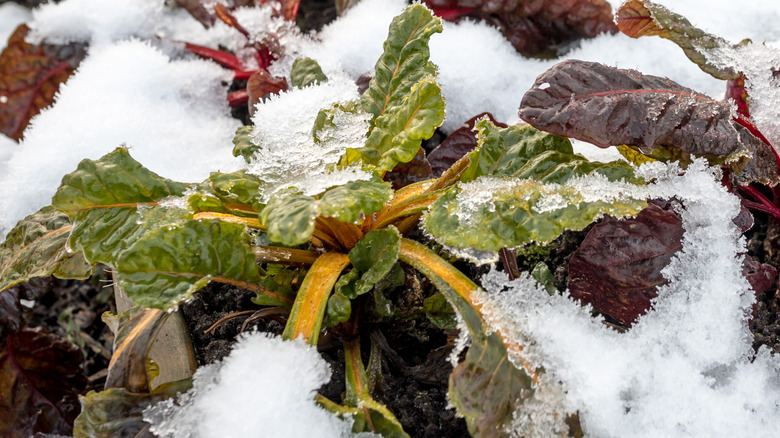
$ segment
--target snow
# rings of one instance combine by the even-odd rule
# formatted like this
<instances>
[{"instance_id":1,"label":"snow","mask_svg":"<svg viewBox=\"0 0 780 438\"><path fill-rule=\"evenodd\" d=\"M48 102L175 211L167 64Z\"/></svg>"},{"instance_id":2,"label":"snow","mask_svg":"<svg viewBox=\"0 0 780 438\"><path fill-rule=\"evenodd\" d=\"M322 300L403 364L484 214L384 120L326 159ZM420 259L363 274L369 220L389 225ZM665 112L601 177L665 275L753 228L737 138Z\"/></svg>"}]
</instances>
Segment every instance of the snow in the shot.
<instances>
[{"instance_id":1,"label":"snow","mask_svg":"<svg viewBox=\"0 0 780 438\"><path fill-rule=\"evenodd\" d=\"M509 281L503 273L493 270L483 278L483 313L495 329L526 346L520 355L547 369L538 396L543 400L555 400L564 395L568 413L578 411L587 436L657 437L662 436L768 436L780 426L780 364L764 349L753 355L747 322L754 296L745 278L740 274L744 244L737 226L730 220L739 213L739 200L721 187L719 173L699 159L682 176L678 167L656 164L643 166L644 174L658 179L650 188L651 196L666 197L677 195L686 207L681 213L685 230L682 249L662 273L669 283L661 288L650 312L638 320L627 333L621 334L606 327L600 318L592 318L590 307L582 307L567 296L551 295L530 277ZM550 409L543 402L539 408Z\"/></svg>"},{"instance_id":2,"label":"snow","mask_svg":"<svg viewBox=\"0 0 780 438\"><path fill-rule=\"evenodd\" d=\"M252 333L241 337L229 356L219 363L199 367L195 375L192 389L179 397L177 402L168 399L144 411L144 419L152 424L151 431L161 438L197 437L218 437L233 438L256 437L322 438L351 437L352 419L343 420L319 407L314 400L317 389L330 379L331 369L314 348L305 344L302 340L290 341L264 334ZM363 437L376 436L372 434L359 434Z\"/></svg>"},{"instance_id":3,"label":"snow","mask_svg":"<svg viewBox=\"0 0 780 438\"><path fill-rule=\"evenodd\" d=\"M5 42L19 25L29 21L31 14L28 9L18 4L9 2L9 3L0 4L0 26L0 41Z\"/></svg>"}]
</instances>

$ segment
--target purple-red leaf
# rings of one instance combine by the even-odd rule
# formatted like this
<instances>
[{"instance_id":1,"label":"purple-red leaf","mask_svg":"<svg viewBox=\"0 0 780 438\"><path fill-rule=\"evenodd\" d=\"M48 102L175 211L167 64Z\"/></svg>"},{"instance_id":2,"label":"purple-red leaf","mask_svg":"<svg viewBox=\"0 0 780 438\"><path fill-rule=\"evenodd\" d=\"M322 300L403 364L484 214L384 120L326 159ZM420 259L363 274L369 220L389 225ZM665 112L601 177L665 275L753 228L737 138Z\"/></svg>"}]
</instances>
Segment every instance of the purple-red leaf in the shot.
<instances>
[{"instance_id":1,"label":"purple-red leaf","mask_svg":"<svg viewBox=\"0 0 780 438\"><path fill-rule=\"evenodd\" d=\"M281 92L288 90L288 85L285 78L273 76L265 69L260 69L249 77L247 84L248 103L250 116L254 115L255 105L259 102L264 100L271 95L275 95Z\"/></svg>"},{"instance_id":2,"label":"purple-red leaf","mask_svg":"<svg viewBox=\"0 0 780 438\"><path fill-rule=\"evenodd\" d=\"M580 38L593 37L601 33L616 33L618 29L613 20L610 4L603 0L424 0L436 14L447 20L455 20L465 16L483 19L499 28L507 39L514 45L517 51L527 56L541 55L551 49L555 50Z\"/></svg>"},{"instance_id":3,"label":"purple-red leaf","mask_svg":"<svg viewBox=\"0 0 780 438\"><path fill-rule=\"evenodd\" d=\"M77 395L84 387L85 381L82 375L83 354L78 347L65 340L38 330L24 329L6 338L0 353L0 437L30 437L37 433L70 435L73 421L80 411Z\"/></svg>"},{"instance_id":4,"label":"purple-red leaf","mask_svg":"<svg viewBox=\"0 0 780 438\"><path fill-rule=\"evenodd\" d=\"M75 44L67 46L33 45L24 41L30 29L24 24L18 27L11 36L5 49L0 56L0 132L18 141L31 118L36 115L44 108L52 104L59 85L71 75L83 56L83 47Z\"/></svg>"},{"instance_id":5,"label":"purple-red leaf","mask_svg":"<svg viewBox=\"0 0 780 438\"><path fill-rule=\"evenodd\" d=\"M778 276L778 272L776 268L768 264L758 262L748 255L745 255L742 268L742 272L748 281L751 287L754 291L758 298L773 286Z\"/></svg>"},{"instance_id":6,"label":"purple-red leaf","mask_svg":"<svg viewBox=\"0 0 780 438\"><path fill-rule=\"evenodd\" d=\"M424 149L420 148L412 160L406 163L398 163L393 169L384 176L384 180L390 182L395 191L410 184L433 178L431 166L426 156Z\"/></svg>"},{"instance_id":7,"label":"purple-red leaf","mask_svg":"<svg viewBox=\"0 0 780 438\"><path fill-rule=\"evenodd\" d=\"M465 124L448 135L447 138L428 155L428 160L434 177L438 178L458 160L475 148L477 144L477 136L474 127L477 121L486 115L494 125L504 128L508 126L499 122L489 113L481 113L465 122Z\"/></svg>"},{"instance_id":8,"label":"purple-red leaf","mask_svg":"<svg viewBox=\"0 0 780 438\"><path fill-rule=\"evenodd\" d=\"M773 184L779 181L773 150L733 118L733 109L729 103L716 101L665 78L642 74L636 71L618 69L591 62L568 60L556 65L538 77L534 85L524 96L519 111L520 117L538 129L558 135L580 139L603 147L626 144L648 149L659 147L672 147L689 154L724 158L732 168L735 183L740 184L756 181Z\"/></svg>"},{"instance_id":9,"label":"purple-red leaf","mask_svg":"<svg viewBox=\"0 0 780 438\"><path fill-rule=\"evenodd\" d=\"M569 261L569 289L572 297L592 306L596 310L625 325L630 325L649 309L651 300L657 296L657 286L666 283L661 271L681 247L681 240L684 232L680 218L672 211L651 203L634 218L620 220L607 216L589 232L581 245Z\"/></svg>"}]
</instances>

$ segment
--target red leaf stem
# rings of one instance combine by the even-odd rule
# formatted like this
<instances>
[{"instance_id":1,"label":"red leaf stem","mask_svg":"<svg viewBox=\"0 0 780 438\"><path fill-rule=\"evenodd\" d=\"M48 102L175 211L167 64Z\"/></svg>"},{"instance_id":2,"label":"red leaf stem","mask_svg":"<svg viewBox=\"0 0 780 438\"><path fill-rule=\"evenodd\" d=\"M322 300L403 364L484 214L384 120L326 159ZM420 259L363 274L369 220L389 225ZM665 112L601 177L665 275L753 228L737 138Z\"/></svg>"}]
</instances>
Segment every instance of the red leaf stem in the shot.
<instances>
[{"instance_id":1,"label":"red leaf stem","mask_svg":"<svg viewBox=\"0 0 780 438\"><path fill-rule=\"evenodd\" d=\"M740 186L738 190L750 196L755 202L752 202L748 200L743 200L743 204L747 207L770 215L780 221L780 208L768 199L757 189L751 186Z\"/></svg>"},{"instance_id":2,"label":"red leaf stem","mask_svg":"<svg viewBox=\"0 0 780 438\"><path fill-rule=\"evenodd\" d=\"M202 46L196 45L189 43L185 43L185 49L203 58L211 60L223 66L231 69L235 71L238 70L242 70L242 66L240 61L236 56L223 51L217 50Z\"/></svg>"},{"instance_id":3,"label":"red leaf stem","mask_svg":"<svg viewBox=\"0 0 780 438\"><path fill-rule=\"evenodd\" d=\"M246 89L241 89L236 91L229 93L227 97L228 102L231 107L234 107L245 104L248 102L249 97L248 93Z\"/></svg>"}]
</instances>

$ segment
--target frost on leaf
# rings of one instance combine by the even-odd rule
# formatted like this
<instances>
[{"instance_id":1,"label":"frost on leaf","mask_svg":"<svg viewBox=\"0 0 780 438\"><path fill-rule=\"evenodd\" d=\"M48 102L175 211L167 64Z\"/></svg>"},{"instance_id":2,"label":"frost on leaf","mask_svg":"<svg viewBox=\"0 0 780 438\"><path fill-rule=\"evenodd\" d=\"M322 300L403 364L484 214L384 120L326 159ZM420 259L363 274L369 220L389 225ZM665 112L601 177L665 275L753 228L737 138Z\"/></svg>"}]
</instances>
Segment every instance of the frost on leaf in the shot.
<instances>
[{"instance_id":1,"label":"frost on leaf","mask_svg":"<svg viewBox=\"0 0 780 438\"><path fill-rule=\"evenodd\" d=\"M576 138L603 147L615 145L631 145L650 150L657 148L675 148L686 154L714 157L726 162L732 168L735 182L741 184L753 181L776 183L780 180L771 149L747 129L732 119L736 112L729 103L716 101L682 86L668 79L605 66L598 63L569 60L556 65L538 77L534 85L525 95L521 103L519 114L522 119L539 129L558 135Z\"/></svg>"},{"instance_id":2,"label":"frost on leaf","mask_svg":"<svg viewBox=\"0 0 780 438\"><path fill-rule=\"evenodd\" d=\"M707 33L695 27L685 18L672 12L664 6L645 0L631 0L623 3L617 11L616 16L617 25L621 32L633 38L644 36L658 36L672 41L682 48L687 57L704 71L716 78L726 80L738 79L738 72L729 66L721 66L709 60L707 54L710 50L731 46L727 41L721 38Z\"/></svg>"},{"instance_id":3,"label":"frost on leaf","mask_svg":"<svg viewBox=\"0 0 780 438\"><path fill-rule=\"evenodd\" d=\"M581 229L600 216L607 214L621 217L636 214L646 205L645 200L646 192L639 187L626 183L611 183L602 175L589 175L573 179L564 184L546 184L529 179L509 179L484 176L472 182L459 184L437 199L424 217L424 226L439 242L453 246L496 251L505 247L516 247L529 242L550 242L566 229Z\"/></svg>"},{"instance_id":4,"label":"frost on leaf","mask_svg":"<svg viewBox=\"0 0 780 438\"><path fill-rule=\"evenodd\" d=\"M33 45L24 41L30 29L23 24L10 37L8 43L0 56L0 132L18 141L31 118L36 115L44 108L52 104L59 85L71 75L83 56L83 47L77 44L58 46L45 44Z\"/></svg>"}]
</instances>

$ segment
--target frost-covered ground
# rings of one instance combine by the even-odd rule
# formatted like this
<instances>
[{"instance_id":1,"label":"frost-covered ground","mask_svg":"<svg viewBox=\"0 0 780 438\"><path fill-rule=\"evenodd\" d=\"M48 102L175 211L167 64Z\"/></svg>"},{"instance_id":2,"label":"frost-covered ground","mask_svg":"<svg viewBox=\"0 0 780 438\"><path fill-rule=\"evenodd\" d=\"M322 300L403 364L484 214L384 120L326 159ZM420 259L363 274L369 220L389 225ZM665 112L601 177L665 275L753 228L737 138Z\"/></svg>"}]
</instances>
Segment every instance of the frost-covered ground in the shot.
<instances>
[{"instance_id":1,"label":"frost-covered ground","mask_svg":"<svg viewBox=\"0 0 780 438\"><path fill-rule=\"evenodd\" d=\"M584 309L564 297L549 297L526 279L508 285L496 272L485 277L490 316L505 326L503 331L537 343L533 353L564 386L563 400L570 410L579 410L584 429L592 436L775 436L780 427L780 362L763 350L753 359L745 318L753 296L740 272L739 254L745 246L730 218L736 214L737 200L718 187L710 171L699 166L680 178L673 172L653 189L660 195L678 194L686 199L684 249L664 274L671 280L655 302L655 311L642 318L625 336L608 331ZM55 104L33 120L21 145L0 138L0 182L5 190L0 202L0 232L5 233L22 217L49 203L60 181L83 158L96 159L122 144L130 145L133 156L150 169L172 179L196 183L206 178L209 172L238 170L243 162L231 156L231 140L238 122L230 117L221 81L229 78L220 66L183 54L175 41L236 48L242 43L236 32L220 24L207 31L183 12L168 12L160 0L66 0L32 12L33 37L54 42L79 41L90 43L89 54L76 73L62 88ZM431 40L431 60L439 66L439 78L448 105L445 129L452 130L474 115L487 110L503 121L514 122L521 97L537 76L557 61L524 60L495 29L468 21L457 25L445 22L444 31ZM236 14L247 28L274 27L295 56L309 56L319 61L328 76L354 78L374 68L391 19L405 6L402 0L364 0L347 15L325 28L316 39L283 31L284 23L272 21L265 10L242 10ZM702 73L672 42L658 38L631 39L619 34L586 41L565 56L661 75L714 97L721 97L726 84ZM224 368L209 367L195 385L211 406L237 400L241 403L223 406L238 418L264 419L256 404L269 402L255 389L248 391L247 398L221 397L216 382L248 382L241 388L260 388L264 382L248 383L257 372L247 373L236 364L270 355L282 363L297 362L301 369L319 369L316 380L299 383L293 374L277 390L305 404L319 384L322 365L316 355L297 352L269 340L248 342ZM706 30L735 42L747 38L780 48L780 2L716 0L659 1ZM241 428L231 429L212 408L203 412L193 400L187 422L197 420L194 430L219 430L222 436L244 436ZM17 22L30 20L30 14L11 3L0 5L0 36L7 36ZM348 432L332 419L311 417L323 425L312 429L324 437ZM312 427L296 416L285 436L308 436ZM615 157L613 151L578 145L590 157ZM295 110L298 103L283 97L268 104ZM273 66L276 74L287 74L292 55ZM331 102L316 101L305 109L317 110Z\"/></svg>"}]
</instances>

